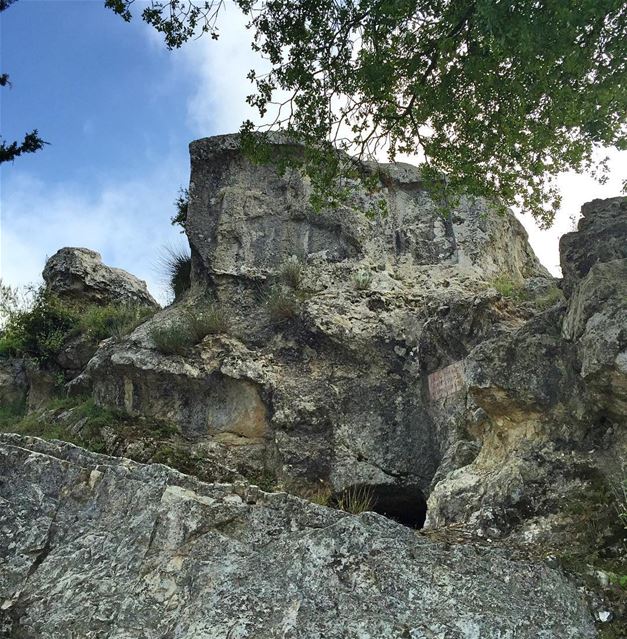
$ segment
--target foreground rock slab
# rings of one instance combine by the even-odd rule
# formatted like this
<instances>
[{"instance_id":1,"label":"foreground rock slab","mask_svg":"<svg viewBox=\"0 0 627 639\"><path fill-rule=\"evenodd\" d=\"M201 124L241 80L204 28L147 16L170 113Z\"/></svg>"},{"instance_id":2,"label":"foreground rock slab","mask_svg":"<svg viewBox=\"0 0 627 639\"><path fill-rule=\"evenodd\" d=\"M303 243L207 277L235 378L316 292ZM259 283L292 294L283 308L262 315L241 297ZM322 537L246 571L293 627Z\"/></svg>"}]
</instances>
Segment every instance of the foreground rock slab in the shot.
<instances>
[{"instance_id":1,"label":"foreground rock slab","mask_svg":"<svg viewBox=\"0 0 627 639\"><path fill-rule=\"evenodd\" d=\"M248 485L206 484L160 465L144 465L91 453L65 443L3 434L0 438L0 617L3 636L18 638L175 638L238 639L251 638L470 639L583 639L597 635L579 591L564 575L542 564L512 560L501 550L435 543L372 512L353 517L282 493L268 494Z\"/></svg>"}]
</instances>

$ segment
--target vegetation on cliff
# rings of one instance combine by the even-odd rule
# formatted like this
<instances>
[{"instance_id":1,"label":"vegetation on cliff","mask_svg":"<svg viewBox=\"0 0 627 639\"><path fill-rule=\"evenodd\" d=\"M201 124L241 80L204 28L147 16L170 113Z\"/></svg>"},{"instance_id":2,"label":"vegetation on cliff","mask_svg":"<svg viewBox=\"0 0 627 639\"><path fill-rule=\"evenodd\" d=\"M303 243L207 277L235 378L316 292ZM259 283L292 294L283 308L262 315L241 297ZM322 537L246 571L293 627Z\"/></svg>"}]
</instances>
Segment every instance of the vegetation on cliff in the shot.
<instances>
[{"instance_id":1,"label":"vegetation on cliff","mask_svg":"<svg viewBox=\"0 0 627 639\"><path fill-rule=\"evenodd\" d=\"M247 101L275 120L271 123L318 147L321 141L367 158L384 148L392 159L399 153L416 154L424 160L424 174L445 190L444 196L462 192L518 203L544 224L550 223L561 199L552 178L565 169L588 170L603 176L603 162L595 161L595 149L612 146L626 149L625 59L627 55L627 10L622 0L604 0L495 2L487 0L431 0L409 1L353 0L341 2L315 0L260 2L253 0L235 0L250 22L254 48L271 63L268 74L248 74L257 90ZM163 35L168 48L176 48L203 32L217 39L224 0L154 0L142 11L142 18ZM131 20L133 0L106 0L106 5L127 20ZM243 128L246 133L254 128L249 121ZM319 162L322 171L333 163ZM439 180L446 173L446 185Z\"/></svg>"}]
</instances>

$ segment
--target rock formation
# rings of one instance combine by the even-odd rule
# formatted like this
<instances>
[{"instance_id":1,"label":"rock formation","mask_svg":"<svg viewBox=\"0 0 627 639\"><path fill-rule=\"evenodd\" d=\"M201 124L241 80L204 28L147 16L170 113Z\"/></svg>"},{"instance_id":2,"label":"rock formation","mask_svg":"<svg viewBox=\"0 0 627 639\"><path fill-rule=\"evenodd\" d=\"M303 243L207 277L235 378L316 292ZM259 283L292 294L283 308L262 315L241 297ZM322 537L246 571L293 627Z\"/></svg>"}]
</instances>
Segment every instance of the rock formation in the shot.
<instances>
[{"instance_id":1,"label":"rock formation","mask_svg":"<svg viewBox=\"0 0 627 639\"><path fill-rule=\"evenodd\" d=\"M252 165L238 148L236 135L193 142L189 208L186 226L193 255L192 294L187 302L161 312L124 342L104 345L75 385L79 388L91 387L97 402L136 414L168 419L177 424L185 437L223 448L222 456L243 473L270 473L280 485L305 488L323 481L336 493L367 484L376 493L377 510L417 526L424 520L425 498L441 461L451 446L458 446L461 413L467 413L466 399L459 393L444 404L429 396L428 375L462 360L476 344L523 320L507 308L489 283L498 277L542 290L554 283L528 247L524 230L511 215L499 216L484 202L463 201L446 221L421 187L419 171L410 165L380 166L380 190L370 195L358 182L344 204L317 212L309 203L311 187L307 179L294 170L280 176L272 165ZM163 357L150 338L151 326L180 323L180 315L197 306L201 293L215 298L231 320L230 334L209 338L183 356ZM273 294L294 305L293 318L273 317L271 304ZM291 262L302 270L302 281L290 287L284 281L284 272ZM383 200L386 210L370 220L363 212L379 210Z\"/></svg>"},{"instance_id":2,"label":"rock formation","mask_svg":"<svg viewBox=\"0 0 627 639\"><path fill-rule=\"evenodd\" d=\"M373 513L351 516L281 493L267 494L251 487L203 483L162 466L145 466L88 452L60 443L0 434L1 553L5 563L0 578L0 618L3 631L13 638L177 637L181 639L204 638L286 637L309 639L432 637L464 638L583 639L595 637L594 624L578 591L560 572L541 564L513 560L502 550L459 545L453 547L415 537L412 531Z\"/></svg>"},{"instance_id":3,"label":"rock formation","mask_svg":"<svg viewBox=\"0 0 627 639\"><path fill-rule=\"evenodd\" d=\"M518 220L480 200L464 198L444 216L425 190L418 169L409 165L363 165L371 180L344 183L345 197L320 208L312 206L312 183L299 169L252 163L240 149L237 136L220 136L191 143L190 202L185 227L192 253L191 288L182 300L158 312L127 336L103 340L86 367L57 362L71 378L67 392L78 400L86 395L109 417L93 426L76 407L38 412L42 435L46 425L90 444L86 431L98 431L93 448L144 462L165 462L206 481L236 484L208 486L163 468L91 455L71 447L6 437L7 469L16 477L33 472L32 487L9 498L27 504L24 527L45 507L33 497L51 485L51 508L84 523L90 541L130 516L134 539L120 526L101 548L111 558L105 582L97 582L100 560L87 570L85 602L105 636L310 637L596 637L575 588L537 559L550 556L597 584L625 574L625 530L618 513L627 457L627 198L590 202L577 231L561 238L563 281L554 280L535 258ZM54 525L24 554L12 555L6 607L13 627L24 628L24 637L63 632L63 614L79 616L80 603L43 596L55 569L81 579L75 559L49 564L50 548L61 557L78 557L85 544ZM45 280L55 293L102 301L140 296L140 288L90 274L116 270L94 263L86 249L63 249L46 265ZM369 509L412 528L427 527L425 538L373 514L353 518L286 496L240 487L251 483L337 505L363 490ZM16 363L0 368L0 398L26 392ZM613 637L621 636L625 601L618 597L596 621L611 620ZM221 317L192 340L183 333L218 311ZM430 540L442 536L447 541L474 540L478 546L444 548ZM299 150L284 139L275 138L276 155ZM100 612L92 593L113 592ZM187 340L167 350L157 335ZM514 547L531 563L505 561ZM115 577L120 564L132 566L132 577ZM600 606L598 588L587 581L587 594Z\"/></svg>"},{"instance_id":4,"label":"rock formation","mask_svg":"<svg viewBox=\"0 0 627 639\"><path fill-rule=\"evenodd\" d=\"M42 274L48 290L61 298L80 300L87 303L107 304L112 303L123 303L158 307L157 303L149 293L145 282L123 270L104 265L98 252L84 248L75 248L67 247L60 250L48 260Z\"/></svg>"}]
</instances>

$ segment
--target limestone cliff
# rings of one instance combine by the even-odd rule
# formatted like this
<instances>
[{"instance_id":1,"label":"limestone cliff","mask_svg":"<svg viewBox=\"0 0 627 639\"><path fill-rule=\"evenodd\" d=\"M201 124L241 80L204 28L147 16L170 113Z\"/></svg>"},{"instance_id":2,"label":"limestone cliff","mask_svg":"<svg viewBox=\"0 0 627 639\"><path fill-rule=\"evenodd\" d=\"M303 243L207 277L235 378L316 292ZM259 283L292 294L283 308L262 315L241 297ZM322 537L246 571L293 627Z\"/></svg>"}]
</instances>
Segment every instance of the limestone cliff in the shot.
<instances>
[{"instance_id":1,"label":"limestone cliff","mask_svg":"<svg viewBox=\"0 0 627 639\"><path fill-rule=\"evenodd\" d=\"M349 183L344 199L319 210L311 205L312 183L299 170L252 163L240 150L237 136L220 136L191 143L190 199L185 227L192 253L191 286L186 296L125 335L104 340L81 372L65 367L71 403L34 412L22 432L45 434L46 428L100 451L145 462L164 462L208 482L257 483L269 492L288 492L337 507L365 494L365 507L411 528L425 528L421 536L373 514L356 519L297 500L229 486L206 486L158 467L143 467L32 440L5 439L7 472L16 478L32 470L32 495L51 481L56 491L49 502L88 524L94 539L126 515L143 531L129 549L137 576L107 581L114 589L102 636L305 637L596 637L576 591L541 562L544 557L585 577L594 615L620 637L625 603L615 585L600 593L598 585L627 574L625 530L619 516L627 455L627 198L586 204L578 232L562 237L562 282L552 278L537 260L518 221L481 200L463 199L445 216L424 190L418 169L408 165L366 165L377 184ZM61 617L74 604L42 598L51 574L11 550L6 555L19 574L6 601L12 624L26 633L62 632ZM21 362L7 361L0 367L0 398L33 391ZM75 558L77 551L52 524L38 545ZM125 476L146 496L147 520L133 513L134 497L109 481ZM125 560L112 549L129 545L128 537L106 537L111 566ZM454 545L450 559L435 540L479 543L476 551ZM98 471L110 479L80 480L75 497L60 487ZM328 593L324 581L350 584L359 594ZM507 563L493 543L536 564ZM5 483L10 504L33 500ZM451 597L462 621L442 612L443 597ZM545 583L537 592L528 579L539 570ZM332 555L305 552L305 546L335 548ZM137 604L138 579L146 581L146 599ZM74 558L60 568L80 579ZM148 634L131 630L134 613ZM37 625L37 610L45 611L49 625ZM205 585L211 574L219 575L219 587ZM221 601L214 613L201 600ZM279 547L287 554L271 570ZM276 138L276 153L284 152L286 141ZM29 507L24 526L40 512ZM542 601L539 608L529 609L534 596ZM371 565L367 555L386 555ZM232 588L232 600L219 593ZM507 599L517 604L505 613ZM252 582L240 584L250 570Z\"/></svg>"}]
</instances>

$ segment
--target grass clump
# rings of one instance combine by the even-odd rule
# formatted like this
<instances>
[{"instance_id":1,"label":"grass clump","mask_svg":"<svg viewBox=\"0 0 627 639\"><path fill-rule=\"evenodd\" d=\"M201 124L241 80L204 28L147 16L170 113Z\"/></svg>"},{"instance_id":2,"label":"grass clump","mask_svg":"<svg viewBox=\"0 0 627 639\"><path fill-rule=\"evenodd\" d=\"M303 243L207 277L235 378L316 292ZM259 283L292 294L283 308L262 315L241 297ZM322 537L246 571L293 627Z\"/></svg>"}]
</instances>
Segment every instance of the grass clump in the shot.
<instances>
[{"instance_id":1,"label":"grass clump","mask_svg":"<svg viewBox=\"0 0 627 639\"><path fill-rule=\"evenodd\" d=\"M167 326L157 327L153 327L150 332L150 336L154 343L157 350L162 353L167 355L174 354L182 354L195 343L191 332L186 324L173 324Z\"/></svg>"},{"instance_id":2,"label":"grass clump","mask_svg":"<svg viewBox=\"0 0 627 639\"><path fill-rule=\"evenodd\" d=\"M197 312L192 310L188 311L186 319L194 343L198 343L206 336L211 334L226 333L230 327L225 313L223 309L215 303L211 303L204 307L200 308Z\"/></svg>"},{"instance_id":3,"label":"grass clump","mask_svg":"<svg viewBox=\"0 0 627 639\"><path fill-rule=\"evenodd\" d=\"M175 302L180 300L183 296L191 287L191 256L187 250L166 247L163 254L159 259L159 268L164 274L164 278L167 285Z\"/></svg>"},{"instance_id":4,"label":"grass clump","mask_svg":"<svg viewBox=\"0 0 627 639\"><path fill-rule=\"evenodd\" d=\"M91 398L80 397L50 399L45 405L35 412L24 414L3 415L4 411L0 411L0 432L9 432L49 439L56 439L69 442L95 452L115 454L118 440L137 441L144 437L153 439L169 438L177 433L177 429L172 425L152 419L134 418L119 410L96 405Z\"/></svg>"},{"instance_id":5,"label":"grass clump","mask_svg":"<svg viewBox=\"0 0 627 639\"><path fill-rule=\"evenodd\" d=\"M83 333L99 341L111 337L122 337L130 333L138 326L155 314L155 308L126 304L109 304L105 306L89 306L81 316L78 323L78 332Z\"/></svg>"},{"instance_id":6,"label":"grass clump","mask_svg":"<svg viewBox=\"0 0 627 639\"><path fill-rule=\"evenodd\" d=\"M374 504L374 494L372 489L367 486L356 486L347 489L337 497L337 508L346 512L357 514L364 512L371 511Z\"/></svg>"},{"instance_id":7,"label":"grass clump","mask_svg":"<svg viewBox=\"0 0 627 639\"><path fill-rule=\"evenodd\" d=\"M164 326L153 327L149 333L157 349L164 354L182 354L189 348L197 344L208 335L227 332L229 327L227 318L223 310L216 303L211 303L199 309L188 309L178 322Z\"/></svg>"},{"instance_id":8,"label":"grass clump","mask_svg":"<svg viewBox=\"0 0 627 639\"><path fill-rule=\"evenodd\" d=\"M523 301L526 297L526 292L521 282L515 280L506 276L500 276L491 282L491 286L503 297L515 301Z\"/></svg>"},{"instance_id":9,"label":"grass clump","mask_svg":"<svg viewBox=\"0 0 627 639\"><path fill-rule=\"evenodd\" d=\"M309 493L307 497L310 501L316 504L327 507L331 505L332 495L332 491L330 487L324 485L318 487Z\"/></svg>"},{"instance_id":10,"label":"grass clump","mask_svg":"<svg viewBox=\"0 0 627 639\"><path fill-rule=\"evenodd\" d=\"M269 317L274 323L279 324L287 322L296 318L300 312L300 303L294 292L282 286L275 286L271 288L266 300L266 306Z\"/></svg>"},{"instance_id":11,"label":"grass clump","mask_svg":"<svg viewBox=\"0 0 627 639\"><path fill-rule=\"evenodd\" d=\"M20 416L16 415L13 420L6 420L0 423L0 431L40 437L46 439L57 439L75 444L96 452L103 452L105 448L105 442L102 436L102 429L115 423L116 417L112 411L96 406L91 399L79 398L57 398L49 401L43 409L35 412ZM65 419L70 412L72 419ZM75 428L79 423L81 428Z\"/></svg>"},{"instance_id":12,"label":"grass clump","mask_svg":"<svg viewBox=\"0 0 627 639\"><path fill-rule=\"evenodd\" d=\"M304 265L296 256L292 256L282 264L280 271L280 278L287 286L295 290L299 290L302 284L304 275Z\"/></svg>"},{"instance_id":13,"label":"grass clump","mask_svg":"<svg viewBox=\"0 0 627 639\"><path fill-rule=\"evenodd\" d=\"M533 306L539 310L545 310L552 307L564 298L563 292L556 286L552 286L536 298L533 301Z\"/></svg>"}]
</instances>

